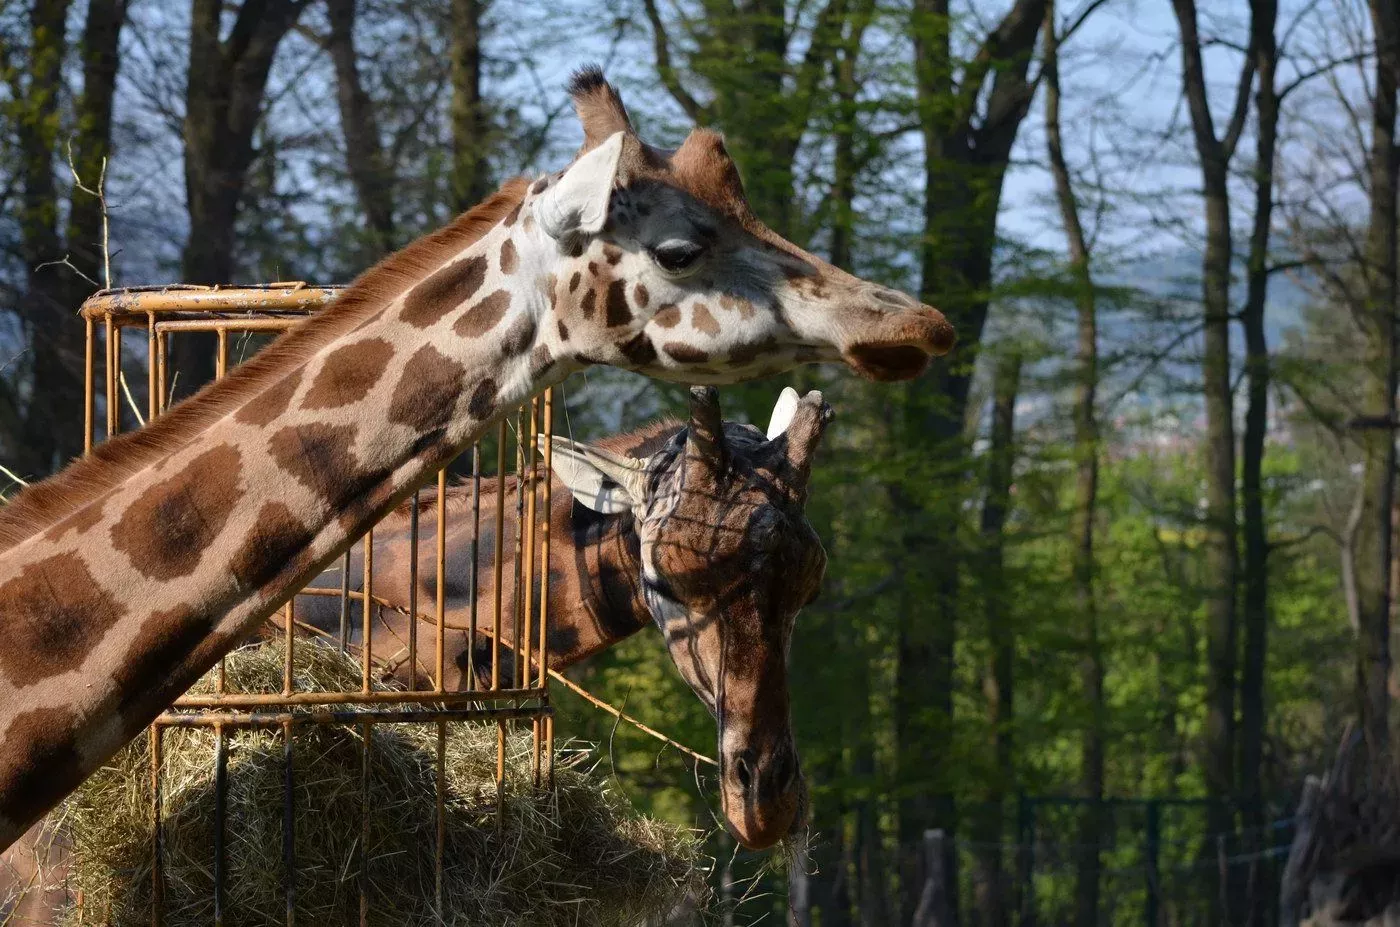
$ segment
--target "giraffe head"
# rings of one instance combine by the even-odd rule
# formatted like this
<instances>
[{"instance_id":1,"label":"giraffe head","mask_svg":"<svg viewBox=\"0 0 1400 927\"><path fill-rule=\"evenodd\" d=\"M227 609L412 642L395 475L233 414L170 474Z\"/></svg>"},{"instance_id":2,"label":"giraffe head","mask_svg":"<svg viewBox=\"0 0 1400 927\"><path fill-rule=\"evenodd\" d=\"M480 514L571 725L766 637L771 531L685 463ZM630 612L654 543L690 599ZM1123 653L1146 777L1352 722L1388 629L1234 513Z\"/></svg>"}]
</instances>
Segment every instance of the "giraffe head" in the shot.
<instances>
[{"instance_id":1,"label":"giraffe head","mask_svg":"<svg viewBox=\"0 0 1400 927\"><path fill-rule=\"evenodd\" d=\"M751 426L723 422L714 388L692 388L690 422L653 456L639 459L555 438L554 469L582 504L602 512L631 512L639 539L644 599L682 676L717 720L723 812L734 835L749 848L766 848L803 823L805 789L791 726L787 659L796 613L818 594L827 555L803 513L813 454L833 411L816 391L799 400L792 389L783 391L766 434Z\"/></svg>"},{"instance_id":2,"label":"giraffe head","mask_svg":"<svg viewBox=\"0 0 1400 927\"><path fill-rule=\"evenodd\" d=\"M585 133L584 149L568 169L533 183L517 218L519 246L533 254L555 323L545 334L544 357L619 366L660 378L691 383L725 383L776 372L807 362L843 362L860 374L875 380L909 380L953 346L953 329L940 312L902 293L858 279L792 244L765 226L749 209L739 175L719 133L698 128L673 152L641 142L616 91L595 68L577 73L571 88Z\"/></svg>"}]
</instances>

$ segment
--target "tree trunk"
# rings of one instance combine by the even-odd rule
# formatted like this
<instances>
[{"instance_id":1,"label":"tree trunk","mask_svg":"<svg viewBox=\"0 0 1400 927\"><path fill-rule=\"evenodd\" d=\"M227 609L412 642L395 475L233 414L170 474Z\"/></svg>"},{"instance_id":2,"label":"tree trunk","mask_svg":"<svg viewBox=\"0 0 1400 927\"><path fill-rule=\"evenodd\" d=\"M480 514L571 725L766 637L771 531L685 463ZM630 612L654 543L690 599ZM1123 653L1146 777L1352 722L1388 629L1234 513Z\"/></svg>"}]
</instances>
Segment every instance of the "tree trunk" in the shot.
<instances>
[{"instance_id":1,"label":"tree trunk","mask_svg":"<svg viewBox=\"0 0 1400 927\"><path fill-rule=\"evenodd\" d=\"M452 18L451 69L452 97L450 110L453 146L452 192L455 206L459 211L468 209L483 200L490 192L488 153L490 149L490 122L482 94L482 56L481 52L483 1L479 0L452 0Z\"/></svg>"},{"instance_id":2,"label":"tree trunk","mask_svg":"<svg viewBox=\"0 0 1400 927\"><path fill-rule=\"evenodd\" d=\"M1265 684L1268 625L1268 539L1263 492L1262 468L1267 433L1270 362L1265 327L1275 154L1280 105L1275 84L1277 0L1252 0L1252 34L1258 83L1257 104L1255 204L1247 268L1247 293L1243 316L1248 382L1242 453L1242 509L1244 588L1242 618L1245 639L1240 689L1240 761L1239 782L1245 809L1245 853L1257 853L1266 848L1262 782L1263 748L1266 723ZM1268 906L1264 891L1255 888L1248 901L1249 924L1262 924ZM1266 877L1254 880L1255 886L1272 884Z\"/></svg>"},{"instance_id":3,"label":"tree trunk","mask_svg":"<svg viewBox=\"0 0 1400 927\"><path fill-rule=\"evenodd\" d=\"M1078 837L1075 898L1076 924L1092 927L1099 922L1101 866L1100 846L1105 835L1101 803L1105 784L1105 738L1104 665L1097 610L1095 536L1098 478L1099 435L1095 401L1098 377L1097 306L1088 245L1061 137L1061 96L1058 68L1058 49L1053 2L1047 10L1044 31L1044 70L1047 147L1058 206L1066 235L1070 270L1077 308L1077 330L1074 417L1075 494L1071 524L1072 544L1072 578L1076 607L1082 623L1083 647L1080 657L1081 686L1089 717L1081 745L1081 793L1089 802L1082 815Z\"/></svg>"},{"instance_id":4,"label":"tree trunk","mask_svg":"<svg viewBox=\"0 0 1400 927\"><path fill-rule=\"evenodd\" d=\"M1395 333L1397 238L1397 159L1395 132L1398 81L1400 77L1400 11L1395 0L1370 0L1370 10L1376 45L1376 88L1373 100L1371 149L1369 163L1371 202L1367 241L1366 274L1368 303L1361 321L1366 341L1366 378L1362 396L1362 413L1390 423L1395 417L1397 380ZM1388 751L1390 598L1391 520L1396 460L1394 433L1388 425L1359 432L1364 455L1360 517L1354 543L1358 628L1357 657L1358 711L1366 741L1373 755L1384 756Z\"/></svg>"},{"instance_id":5,"label":"tree trunk","mask_svg":"<svg viewBox=\"0 0 1400 927\"><path fill-rule=\"evenodd\" d=\"M957 539L967 481L963 425L976 350L987 315L997 212L1011 148L1032 96L1026 75L1047 0L1019 0L983 41L981 49L963 70L961 85L954 85L950 17L944 0L916 0L913 10L912 29L918 108L925 149L924 217L920 256L922 301L940 307L960 334L957 351L920 382L901 389L905 439L920 450L920 498L895 497L896 506L910 512L903 537L895 538L906 581L902 586L896 674L895 723L902 736L898 757L900 842L905 865L901 871L901 922L911 920L918 902L919 880L909 861L917 858L925 830L943 828L953 846L955 806L944 758L951 756L954 654L963 552ZM950 858L950 890L956 891L957 877Z\"/></svg>"},{"instance_id":6,"label":"tree trunk","mask_svg":"<svg viewBox=\"0 0 1400 927\"><path fill-rule=\"evenodd\" d=\"M1248 89L1255 61L1247 59L1233 116L1223 139L1217 136L1208 102L1194 0L1172 0L1181 31L1184 85L1202 177L1206 232L1202 265L1203 351L1202 367L1206 433L1202 450L1206 478L1205 554L1202 580L1206 598L1207 670L1204 775L1209 797L1208 825L1211 833L1220 836L1234 830L1228 803L1233 799L1237 626L1235 608L1238 557L1235 500L1235 454L1230 362L1230 279L1232 255L1228 169L1248 105Z\"/></svg>"},{"instance_id":7,"label":"tree trunk","mask_svg":"<svg viewBox=\"0 0 1400 927\"><path fill-rule=\"evenodd\" d=\"M73 442L64 443L64 436L80 435L80 428L56 428L57 422L74 422L82 401L82 335L68 304L68 268L40 265L63 260L65 251L59 231L58 206L54 169L64 84L62 69L67 50L65 27L69 4L66 0L36 0L30 11L30 53L27 70L27 86L14 88L17 101L16 137L23 188L19 214L21 255L26 269L25 319L32 387L23 433L16 442L14 467L29 477L45 476L73 455Z\"/></svg>"},{"instance_id":8,"label":"tree trunk","mask_svg":"<svg viewBox=\"0 0 1400 927\"><path fill-rule=\"evenodd\" d=\"M993 411L987 460L986 492L981 518L984 600L991 659L984 685L987 696L988 723L994 735L996 766L984 796L984 807L976 818L976 841L979 845L975 897L982 927L1005 927L1009 922L1008 893L1003 874L1003 805L1015 782L1012 729L1014 721L1014 666L1015 644L1004 566L1005 524L1009 509L1015 458L1015 408L1021 380L1022 355L1014 346L998 360L994 381Z\"/></svg>"},{"instance_id":9,"label":"tree trunk","mask_svg":"<svg viewBox=\"0 0 1400 927\"><path fill-rule=\"evenodd\" d=\"M327 11L330 29L326 45L336 73L338 102L346 151L347 168L374 242L376 257L392 252L397 246L393 209L394 173L386 162L374 107L360 80L354 34L356 15L356 0L328 0Z\"/></svg>"},{"instance_id":10,"label":"tree trunk","mask_svg":"<svg viewBox=\"0 0 1400 927\"><path fill-rule=\"evenodd\" d=\"M182 255L182 282L213 285L233 282L236 221L248 170L255 156L254 133L259 123L268 76L279 43L298 18L307 0L247 0L239 7L228 39L221 39L220 28L223 6L220 0L193 0L184 135L186 194L191 231ZM179 381L175 386L176 399L190 394L214 376L213 336L184 334L172 340L171 363Z\"/></svg>"}]
</instances>

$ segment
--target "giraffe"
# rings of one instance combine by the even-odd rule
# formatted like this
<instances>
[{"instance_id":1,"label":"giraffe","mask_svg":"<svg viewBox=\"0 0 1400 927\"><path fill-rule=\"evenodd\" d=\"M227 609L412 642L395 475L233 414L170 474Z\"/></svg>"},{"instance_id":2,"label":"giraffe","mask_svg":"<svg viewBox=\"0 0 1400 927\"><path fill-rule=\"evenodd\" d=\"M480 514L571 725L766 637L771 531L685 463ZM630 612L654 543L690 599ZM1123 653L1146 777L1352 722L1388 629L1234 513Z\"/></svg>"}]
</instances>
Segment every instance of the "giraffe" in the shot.
<instances>
[{"instance_id":1,"label":"giraffe","mask_svg":"<svg viewBox=\"0 0 1400 927\"><path fill-rule=\"evenodd\" d=\"M569 667L654 623L662 630L674 664L722 725L718 735L722 779L740 787L721 790L722 809L732 834L750 849L764 849L802 822L805 797L789 713L786 659L795 616L818 593L826 561L822 545L803 515L812 458L832 412L817 391L801 398L789 387L778 400L766 431L729 421L715 432L719 409L712 391L693 391L688 423L665 420L586 446L555 436L555 491L547 517L551 524L548 663L553 670ZM413 520L411 499L378 524L374 536L375 603L372 607L371 646L399 683L429 686L436 670L425 662L407 667ZM493 655L486 635L470 640L470 487L456 484L447 494L446 689L489 688ZM19 923L47 924L66 903L67 840L44 822L0 856L0 921L10 912ZM339 597L297 596L293 608L298 622L332 637L340 630ZM478 549L477 612L486 616L494 603L489 566L495 539L485 535ZM420 602L436 598L436 553L418 545ZM435 487L419 499L418 537L437 535ZM504 589L503 647L514 638L515 588ZM363 552L357 548L351 556L349 590L363 590ZM422 655L435 651L435 624L420 612ZM684 552L685 574L671 575L677 564L654 553L673 545ZM319 575L310 588L341 589L339 567ZM361 601L350 598L351 644L363 628ZM512 689L514 660L500 660L500 685ZM691 447L691 434L720 433L721 441ZM501 550L513 550L517 526L508 520ZM483 507L490 510L495 481L482 485ZM694 526L704 526L703 546L695 545ZM710 680L725 679L717 700Z\"/></svg>"},{"instance_id":2,"label":"giraffe","mask_svg":"<svg viewBox=\"0 0 1400 927\"><path fill-rule=\"evenodd\" d=\"M590 446L554 438L555 492L551 509L548 665L555 670L573 665L653 623L660 627L675 666L717 721L722 810L733 836L750 849L766 849L800 823L803 787L790 724L786 661L795 615L818 593L827 560L819 539L803 515L813 454L832 413L817 391L800 399L789 387L779 399L766 434L752 426L722 421L714 388L692 390L689 423L662 421ZM447 490L446 649L447 688L490 687L493 653L487 634L470 641L470 611L474 598L480 617L490 613L494 592L489 564L496 545L488 525L477 548L479 582L472 596L468 486ZM411 577L417 576L421 601L433 601L438 590L434 549L419 544L417 571L412 570L410 503L376 527L374 542L376 605L371 607L373 652L386 655L400 682L428 685L431 668L406 666ZM333 635L342 621L339 597L303 596L294 601L297 620ZM506 653L514 636L515 588L502 589L505 620L500 647ZM420 500L419 537L436 536L436 509L430 496ZM357 550L350 563L349 589L363 589L363 553ZM513 688L515 659L499 660L500 686ZM338 569L322 575L311 586L339 590L342 578ZM360 601L350 600L350 629L363 627ZM433 653L436 630L424 624L422 654ZM513 550L517 527L507 522L501 549ZM495 486L483 486L488 506Z\"/></svg>"},{"instance_id":3,"label":"giraffe","mask_svg":"<svg viewBox=\"0 0 1400 927\"><path fill-rule=\"evenodd\" d=\"M748 210L739 176L718 134L696 128L674 152L648 146L636 136L619 95L596 67L577 72L570 88L585 136L581 152L567 168L532 182L514 179L450 225L407 246L360 276L334 303L216 382L136 432L115 438L53 477L23 490L0 514L0 848L8 846L264 619L511 407L588 364L611 364L679 382L732 382L810 362L840 362L875 380L909 379L953 345L953 329L934 308L840 271L771 232Z\"/></svg>"}]
</instances>

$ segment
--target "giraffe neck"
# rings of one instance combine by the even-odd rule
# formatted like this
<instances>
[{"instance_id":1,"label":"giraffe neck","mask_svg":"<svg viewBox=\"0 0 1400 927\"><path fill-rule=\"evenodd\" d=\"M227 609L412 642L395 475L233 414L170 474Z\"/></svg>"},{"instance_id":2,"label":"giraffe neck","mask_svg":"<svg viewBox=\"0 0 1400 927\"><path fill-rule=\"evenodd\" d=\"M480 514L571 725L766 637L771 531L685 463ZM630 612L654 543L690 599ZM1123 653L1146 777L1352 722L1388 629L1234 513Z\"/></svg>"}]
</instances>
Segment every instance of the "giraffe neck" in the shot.
<instances>
[{"instance_id":1,"label":"giraffe neck","mask_svg":"<svg viewBox=\"0 0 1400 927\"><path fill-rule=\"evenodd\" d=\"M644 627L652 620L641 595L639 541L631 515L601 515L576 504L562 482L554 481L550 513L551 536L547 642L550 668L561 669L607 648ZM474 668L490 672L489 640L495 603L493 561L496 547L490 513L494 511L495 481L483 483L480 505L482 527L474 533L469 486L452 487L446 503L445 644L448 689L466 689ZM410 522L402 508L375 530L373 597L389 607L375 610L371 643L374 654L391 665L404 682L411 678L408 652L412 548ZM419 616L417 678L421 684L434 678L436 574L437 507L431 497L420 503L416 609ZM296 617L322 631L335 634L340 624L340 598L317 595L297 598ZM517 604L510 557L518 534L513 519L507 519L500 546L507 561L502 601L504 645L513 643ZM350 589L363 591L363 553L356 547L350 559ZM340 571L330 570L311 585L337 591L341 585ZM352 636L362 628L361 602L352 598L349 614ZM473 533L478 537L474 600L471 560ZM540 580L536 576L535 614L529 625L538 630ZM476 605L476 641L471 640L473 599ZM510 508L515 490L511 479L505 487ZM537 639L531 649L537 655Z\"/></svg>"},{"instance_id":2,"label":"giraffe neck","mask_svg":"<svg viewBox=\"0 0 1400 927\"><path fill-rule=\"evenodd\" d=\"M548 298L528 274L514 275L513 225L493 222L473 240L415 254L419 272L399 281L380 277L405 274L404 261L389 261L357 282L324 319L318 315L286 339L306 349L301 357L283 348L251 376L227 380L193 400L195 409L126 442L126 465L115 477L91 464L89 481L60 476L21 511L52 513L51 524L1 525L13 542L0 565L0 841L3 848L144 726L261 620L506 409L567 372L565 363L542 366L531 360ZM99 487L97 497L81 496L74 484Z\"/></svg>"}]
</instances>

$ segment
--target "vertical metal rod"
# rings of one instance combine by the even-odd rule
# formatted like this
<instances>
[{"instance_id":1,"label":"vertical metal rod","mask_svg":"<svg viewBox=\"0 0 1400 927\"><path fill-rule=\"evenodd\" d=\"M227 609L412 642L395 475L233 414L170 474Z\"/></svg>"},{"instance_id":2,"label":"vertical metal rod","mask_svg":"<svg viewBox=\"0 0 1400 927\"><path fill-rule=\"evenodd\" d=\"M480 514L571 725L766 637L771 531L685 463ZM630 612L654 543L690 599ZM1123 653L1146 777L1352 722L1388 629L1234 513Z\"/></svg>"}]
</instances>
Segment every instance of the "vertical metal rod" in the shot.
<instances>
[{"instance_id":1,"label":"vertical metal rod","mask_svg":"<svg viewBox=\"0 0 1400 927\"><path fill-rule=\"evenodd\" d=\"M95 342L96 333L95 322L87 317L84 322L85 326L85 345L84 368L85 387L84 408L84 454L90 454L94 443L95 433Z\"/></svg>"},{"instance_id":2,"label":"vertical metal rod","mask_svg":"<svg viewBox=\"0 0 1400 927\"><path fill-rule=\"evenodd\" d=\"M227 346L226 333L220 329L217 344L216 359L215 380L221 380L226 373ZM220 657L216 685L216 692L222 694L226 687L226 657ZM290 679L291 642L290 633L288 633L286 642L287 678Z\"/></svg>"},{"instance_id":3,"label":"vertical metal rod","mask_svg":"<svg viewBox=\"0 0 1400 927\"><path fill-rule=\"evenodd\" d=\"M503 418L498 429L497 472L493 575L494 581L493 596L492 657L491 690L500 689L500 653L503 616L503 543L506 457L507 433L506 423Z\"/></svg>"},{"instance_id":4,"label":"vertical metal rod","mask_svg":"<svg viewBox=\"0 0 1400 927\"><path fill-rule=\"evenodd\" d=\"M526 479L524 446L525 432L521 408L517 409L515 427L516 446L515 463L516 486L515 539L512 572L512 618L511 639L512 685L519 688L526 687L526 671L521 663L522 651L522 613L523 597L522 593L525 528L524 484Z\"/></svg>"},{"instance_id":5,"label":"vertical metal rod","mask_svg":"<svg viewBox=\"0 0 1400 927\"><path fill-rule=\"evenodd\" d=\"M374 533L372 528L367 531L364 540L363 573L362 640L362 691L369 692L371 684L373 605L373 557Z\"/></svg>"},{"instance_id":6,"label":"vertical metal rod","mask_svg":"<svg viewBox=\"0 0 1400 927\"><path fill-rule=\"evenodd\" d=\"M444 870L446 825L445 802L446 784L445 765L446 743L446 721L438 720L437 726L436 785L436 835L435 858L435 899L439 922L444 924Z\"/></svg>"},{"instance_id":7,"label":"vertical metal rod","mask_svg":"<svg viewBox=\"0 0 1400 927\"><path fill-rule=\"evenodd\" d=\"M339 621L339 647L342 654L347 653L349 641L349 613L350 591L351 550L347 549L343 555L341 569L342 574L341 583L341 595Z\"/></svg>"},{"instance_id":8,"label":"vertical metal rod","mask_svg":"<svg viewBox=\"0 0 1400 927\"><path fill-rule=\"evenodd\" d=\"M295 783L293 761L293 723L289 720L283 722L284 749L283 754L284 773L283 782L283 874L285 894L285 910L287 927L293 927L295 920L296 886L295 827Z\"/></svg>"},{"instance_id":9,"label":"vertical metal rod","mask_svg":"<svg viewBox=\"0 0 1400 927\"><path fill-rule=\"evenodd\" d=\"M221 379L226 375L228 363L228 346L227 329L220 327L217 331L216 380Z\"/></svg>"},{"instance_id":10,"label":"vertical metal rod","mask_svg":"<svg viewBox=\"0 0 1400 927\"><path fill-rule=\"evenodd\" d=\"M469 546L469 635L467 643L469 664L474 667L474 651L477 641L479 626L479 543L481 476L481 452L479 443L472 446L472 524ZM474 670L467 674L468 689L473 690L477 685L476 674Z\"/></svg>"},{"instance_id":11,"label":"vertical metal rod","mask_svg":"<svg viewBox=\"0 0 1400 927\"><path fill-rule=\"evenodd\" d=\"M106 378L105 382L106 404L106 437L109 441L118 432L120 407L117 399L117 385L119 377L118 365L120 330L109 315L105 322L106 344Z\"/></svg>"},{"instance_id":12,"label":"vertical metal rod","mask_svg":"<svg viewBox=\"0 0 1400 927\"><path fill-rule=\"evenodd\" d=\"M408 638L410 677L409 684L410 690L418 690L417 676L418 665L417 650L418 610L419 527L420 517L419 511L420 499L419 492L415 491L411 500L410 520L408 596Z\"/></svg>"},{"instance_id":13,"label":"vertical metal rod","mask_svg":"<svg viewBox=\"0 0 1400 927\"><path fill-rule=\"evenodd\" d=\"M215 815L213 841L214 861L214 915L215 927L224 927L224 891L226 878L225 865L225 842L227 783L227 757L225 728L222 723L215 723L216 746L215 767Z\"/></svg>"},{"instance_id":14,"label":"vertical metal rod","mask_svg":"<svg viewBox=\"0 0 1400 927\"><path fill-rule=\"evenodd\" d=\"M554 398L552 387L544 392L543 417L544 449L543 498L544 515L539 527L541 534L541 548L539 620L539 671L537 687L542 691L541 701L548 705L548 635L552 502L552 442ZM553 718L547 715L543 720L543 729L547 787L552 788L554 775Z\"/></svg>"},{"instance_id":15,"label":"vertical metal rod","mask_svg":"<svg viewBox=\"0 0 1400 927\"><path fill-rule=\"evenodd\" d=\"M152 853L151 882L152 898L151 921L152 927L160 927L163 913L163 847L161 770L162 766L162 738L160 724L153 723L148 729L150 760L150 777L152 801L152 828L151 847Z\"/></svg>"},{"instance_id":16,"label":"vertical metal rod","mask_svg":"<svg viewBox=\"0 0 1400 927\"><path fill-rule=\"evenodd\" d=\"M435 667L435 689L438 693L445 691L445 634L446 630L445 609L446 563L446 539L447 535L446 514L447 473L445 469L438 472L436 556L435 614L436 622Z\"/></svg>"},{"instance_id":17,"label":"vertical metal rod","mask_svg":"<svg viewBox=\"0 0 1400 927\"><path fill-rule=\"evenodd\" d=\"M526 457L528 461L528 469L525 477L528 481L528 497L526 521L520 529L525 536L524 622L522 658L522 678L518 684L519 688L530 688L534 677L531 659L533 636L533 625L535 578L535 548L537 509L537 487L538 463L536 449L538 429L539 398L531 398L529 409L529 426L523 438L527 441ZM532 768L532 784L536 787L540 786L542 724L540 718L534 718L531 725Z\"/></svg>"},{"instance_id":18,"label":"vertical metal rod","mask_svg":"<svg viewBox=\"0 0 1400 927\"><path fill-rule=\"evenodd\" d=\"M157 408L163 412L166 407L167 397L168 360L171 336L167 334L163 336L157 335Z\"/></svg>"},{"instance_id":19,"label":"vertical metal rod","mask_svg":"<svg viewBox=\"0 0 1400 927\"><path fill-rule=\"evenodd\" d=\"M157 374L157 337L155 325L155 314L151 311L147 316L147 375L148 401L147 422L155 419L159 413L159 408Z\"/></svg>"},{"instance_id":20,"label":"vertical metal rod","mask_svg":"<svg viewBox=\"0 0 1400 927\"><path fill-rule=\"evenodd\" d=\"M285 639L283 695L291 695L293 691L294 677L295 636L294 631L294 598L288 600L284 606L284 641Z\"/></svg>"},{"instance_id":21,"label":"vertical metal rod","mask_svg":"<svg viewBox=\"0 0 1400 927\"><path fill-rule=\"evenodd\" d=\"M361 927L367 927L369 916L369 869L370 805L369 798L372 726L369 721L362 724L361 824L359 885L360 917Z\"/></svg>"}]
</instances>

